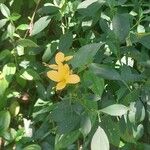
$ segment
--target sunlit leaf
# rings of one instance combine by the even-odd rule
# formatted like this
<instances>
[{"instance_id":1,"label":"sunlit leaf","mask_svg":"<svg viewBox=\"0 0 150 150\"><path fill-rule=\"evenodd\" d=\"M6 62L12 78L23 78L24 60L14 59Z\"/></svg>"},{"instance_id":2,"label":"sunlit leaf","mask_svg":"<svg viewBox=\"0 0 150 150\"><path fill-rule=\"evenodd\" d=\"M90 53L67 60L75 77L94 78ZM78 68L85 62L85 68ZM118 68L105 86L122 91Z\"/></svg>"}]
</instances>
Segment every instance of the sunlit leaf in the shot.
<instances>
[{"instance_id":1,"label":"sunlit leaf","mask_svg":"<svg viewBox=\"0 0 150 150\"><path fill-rule=\"evenodd\" d=\"M126 112L129 110L126 106L119 104L114 104L112 105L111 105L107 107L100 110L100 112L102 112L108 114L112 116L120 116L128 113Z\"/></svg>"},{"instance_id":2,"label":"sunlit leaf","mask_svg":"<svg viewBox=\"0 0 150 150\"><path fill-rule=\"evenodd\" d=\"M4 16L8 18L10 15L10 11L8 7L4 4L0 4L0 8L1 12Z\"/></svg>"},{"instance_id":3,"label":"sunlit leaf","mask_svg":"<svg viewBox=\"0 0 150 150\"><path fill-rule=\"evenodd\" d=\"M93 136L91 143L91 150L109 150L109 142L106 134L104 130L99 126L96 131L94 135Z\"/></svg>"},{"instance_id":4,"label":"sunlit leaf","mask_svg":"<svg viewBox=\"0 0 150 150\"><path fill-rule=\"evenodd\" d=\"M33 28L31 32L31 34L32 36L37 34L46 28L51 20L51 17L49 16L46 16L42 17L34 23Z\"/></svg>"}]
</instances>

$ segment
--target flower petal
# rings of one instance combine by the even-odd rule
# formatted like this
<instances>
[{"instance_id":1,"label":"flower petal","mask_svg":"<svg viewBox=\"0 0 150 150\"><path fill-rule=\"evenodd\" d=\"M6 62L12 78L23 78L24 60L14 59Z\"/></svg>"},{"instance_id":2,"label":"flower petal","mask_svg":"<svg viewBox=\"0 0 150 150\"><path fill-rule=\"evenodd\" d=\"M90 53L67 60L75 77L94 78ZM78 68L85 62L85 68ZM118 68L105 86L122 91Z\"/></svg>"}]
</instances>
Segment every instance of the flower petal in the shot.
<instances>
[{"instance_id":1,"label":"flower petal","mask_svg":"<svg viewBox=\"0 0 150 150\"><path fill-rule=\"evenodd\" d=\"M62 52L58 52L55 57L55 62L58 64L64 61L65 60L65 56Z\"/></svg>"},{"instance_id":2,"label":"flower petal","mask_svg":"<svg viewBox=\"0 0 150 150\"><path fill-rule=\"evenodd\" d=\"M61 90L65 88L66 86L66 82L62 81L63 82L59 82L56 86L56 90Z\"/></svg>"},{"instance_id":3,"label":"flower petal","mask_svg":"<svg viewBox=\"0 0 150 150\"><path fill-rule=\"evenodd\" d=\"M56 70L58 70L58 65L54 64L48 65L49 68Z\"/></svg>"},{"instance_id":4,"label":"flower petal","mask_svg":"<svg viewBox=\"0 0 150 150\"><path fill-rule=\"evenodd\" d=\"M67 76L68 76L70 72L70 68L69 68L68 64L63 65L61 62L59 65L58 63L58 73L62 76L62 80Z\"/></svg>"},{"instance_id":5,"label":"flower petal","mask_svg":"<svg viewBox=\"0 0 150 150\"><path fill-rule=\"evenodd\" d=\"M66 82L71 84L75 84L79 82L80 82L80 77L78 75L74 74L70 75L69 75L66 81Z\"/></svg>"},{"instance_id":6,"label":"flower petal","mask_svg":"<svg viewBox=\"0 0 150 150\"><path fill-rule=\"evenodd\" d=\"M65 59L65 61L68 61L72 59L74 57L72 56L66 56Z\"/></svg>"},{"instance_id":7,"label":"flower petal","mask_svg":"<svg viewBox=\"0 0 150 150\"><path fill-rule=\"evenodd\" d=\"M70 68L68 64L65 64L64 67L64 71L66 72L70 72Z\"/></svg>"},{"instance_id":8,"label":"flower petal","mask_svg":"<svg viewBox=\"0 0 150 150\"><path fill-rule=\"evenodd\" d=\"M61 77L59 73L56 71L48 71L47 74L48 78L49 78L54 81L57 82L61 81Z\"/></svg>"}]
</instances>

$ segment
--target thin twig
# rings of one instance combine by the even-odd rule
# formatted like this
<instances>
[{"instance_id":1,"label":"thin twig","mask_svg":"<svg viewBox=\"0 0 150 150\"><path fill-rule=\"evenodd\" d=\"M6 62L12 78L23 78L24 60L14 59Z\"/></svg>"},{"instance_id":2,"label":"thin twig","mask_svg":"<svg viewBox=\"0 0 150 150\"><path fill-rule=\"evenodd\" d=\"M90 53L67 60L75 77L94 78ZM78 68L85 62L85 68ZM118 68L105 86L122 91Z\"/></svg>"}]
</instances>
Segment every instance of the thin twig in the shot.
<instances>
[{"instance_id":1,"label":"thin twig","mask_svg":"<svg viewBox=\"0 0 150 150\"><path fill-rule=\"evenodd\" d=\"M35 8L33 13L29 24L29 28L26 32L24 37L25 39L28 34L29 33L30 35L33 28L33 24L36 12L41 1L42 0L38 0L38 1Z\"/></svg>"}]
</instances>

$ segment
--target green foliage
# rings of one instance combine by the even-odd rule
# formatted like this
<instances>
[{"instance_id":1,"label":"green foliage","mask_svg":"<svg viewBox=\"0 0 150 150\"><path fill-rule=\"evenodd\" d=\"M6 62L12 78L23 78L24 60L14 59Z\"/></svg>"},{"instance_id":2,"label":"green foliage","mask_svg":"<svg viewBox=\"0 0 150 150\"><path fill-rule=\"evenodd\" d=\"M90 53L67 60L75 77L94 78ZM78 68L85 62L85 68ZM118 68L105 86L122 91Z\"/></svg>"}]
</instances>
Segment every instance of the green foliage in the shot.
<instances>
[{"instance_id":1,"label":"green foliage","mask_svg":"<svg viewBox=\"0 0 150 150\"><path fill-rule=\"evenodd\" d=\"M33 150L77 150L81 149L86 150L90 149L93 150L150 150L150 48L150 31L149 2L145 0L69 0L71 1L63 0L27 0L23 1L19 0L0 0L0 103L0 149ZM56 84L47 77L47 72L52 70L49 65L56 62L56 54L61 51L66 56L74 56L71 60L67 62L67 57L64 57L65 61L70 67L69 74L77 74L80 78L80 82L76 84L68 84L63 90L57 91L54 89ZM68 78L65 75L65 83Z\"/></svg>"},{"instance_id":2,"label":"green foliage","mask_svg":"<svg viewBox=\"0 0 150 150\"><path fill-rule=\"evenodd\" d=\"M1 111L0 114L0 134L4 134L2 133L9 128L11 117L9 112L7 111Z\"/></svg>"},{"instance_id":3,"label":"green foliage","mask_svg":"<svg viewBox=\"0 0 150 150\"><path fill-rule=\"evenodd\" d=\"M121 116L127 113L128 109L126 106L119 104L115 104L111 105L107 107L100 110L102 112L108 114L112 116Z\"/></svg>"},{"instance_id":4,"label":"green foliage","mask_svg":"<svg viewBox=\"0 0 150 150\"><path fill-rule=\"evenodd\" d=\"M100 148L104 150L109 150L109 142L106 134L103 129L99 126L94 135L93 136L91 143L91 149L95 150L99 150Z\"/></svg>"}]
</instances>

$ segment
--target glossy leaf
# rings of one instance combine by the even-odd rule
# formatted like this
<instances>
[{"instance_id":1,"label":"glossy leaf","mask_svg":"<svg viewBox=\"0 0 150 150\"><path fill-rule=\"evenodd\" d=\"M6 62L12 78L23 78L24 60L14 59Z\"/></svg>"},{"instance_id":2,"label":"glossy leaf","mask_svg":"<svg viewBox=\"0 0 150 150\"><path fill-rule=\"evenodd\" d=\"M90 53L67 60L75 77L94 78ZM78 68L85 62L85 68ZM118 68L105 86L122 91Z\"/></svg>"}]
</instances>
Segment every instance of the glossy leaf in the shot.
<instances>
[{"instance_id":1,"label":"glossy leaf","mask_svg":"<svg viewBox=\"0 0 150 150\"><path fill-rule=\"evenodd\" d=\"M104 130L99 126L94 135L93 136L91 143L91 150L109 150L109 142L106 134Z\"/></svg>"},{"instance_id":2,"label":"glossy leaf","mask_svg":"<svg viewBox=\"0 0 150 150\"><path fill-rule=\"evenodd\" d=\"M100 112L102 112L108 114L112 116L121 116L128 113L126 112L129 110L126 106L119 104L114 104L112 105L111 105L107 107L100 110Z\"/></svg>"},{"instance_id":3,"label":"glossy leaf","mask_svg":"<svg viewBox=\"0 0 150 150\"><path fill-rule=\"evenodd\" d=\"M90 64L94 58L94 56L95 56L97 52L103 44L104 43L92 43L94 44L89 44L82 47L78 50L74 56L73 61L72 59L71 63L73 67L74 68L81 67L85 67L85 66Z\"/></svg>"},{"instance_id":4,"label":"glossy leaf","mask_svg":"<svg viewBox=\"0 0 150 150\"><path fill-rule=\"evenodd\" d=\"M0 8L1 12L4 16L8 18L10 15L10 11L8 7L4 4L0 4Z\"/></svg>"},{"instance_id":5,"label":"glossy leaf","mask_svg":"<svg viewBox=\"0 0 150 150\"><path fill-rule=\"evenodd\" d=\"M34 23L33 28L31 32L31 34L32 36L37 34L46 28L51 20L50 16L45 16L43 17L42 17Z\"/></svg>"},{"instance_id":6,"label":"glossy leaf","mask_svg":"<svg viewBox=\"0 0 150 150\"><path fill-rule=\"evenodd\" d=\"M40 78L37 72L36 72L32 69L28 69L23 71L22 72L20 76L22 78L26 80L30 80L28 81L33 80L39 80Z\"/></svg>"},{"instance_id":7,"label":"glossy leaf","mask_svg":"<svg viewBox=\"0 0 150 150\"><path fill-rule=\"evenodd\" d=\"M129 116L129 120L134 123L137 123L143 121L145 117L145 109L142 102L139 100L136 102L134 102L130 103L130 110L128 116Z\"/></svg>"},{"instance_id":8,"label":"glossy leaf","mask_svg":"<svg viewBox=\"0 0 150 150\"><path fill-rule=\"evenodd\" d=\"M29 25L25 24L22 24L18 26L17 29L18 30L25 30L29 29Z\"/></svg>"},{"instance_id":9,"label":"glossy leaf","mask_svg":"<svg viewBox=\"0 0 150 150\"><path fill-rule=\"evenodd\" d=\"M17 44L23 47L38 47L38 45L31 40L29 39L21 39L17 41Z\"/></svg>"}]
</instances>

